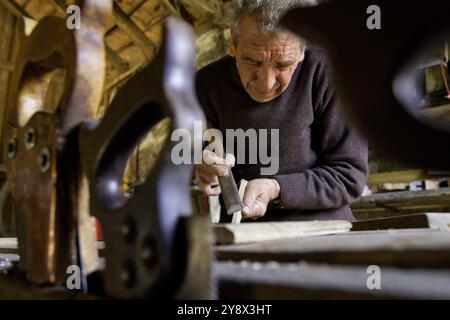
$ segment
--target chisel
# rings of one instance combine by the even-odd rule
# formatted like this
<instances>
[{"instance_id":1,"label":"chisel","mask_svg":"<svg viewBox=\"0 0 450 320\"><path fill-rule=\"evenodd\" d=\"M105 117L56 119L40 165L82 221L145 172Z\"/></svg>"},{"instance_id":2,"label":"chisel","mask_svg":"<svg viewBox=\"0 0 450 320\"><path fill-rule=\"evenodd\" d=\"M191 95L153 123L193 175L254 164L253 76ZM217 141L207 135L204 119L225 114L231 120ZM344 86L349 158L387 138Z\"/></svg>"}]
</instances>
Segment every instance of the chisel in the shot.
<instances>
[{"instance_id":1,"label":"chisel","mask_svg":"<svg viewBox=\"0 0 450 320\"><path fill-rule=\"evenodd\" d=\"M238 211L242 210L243 206L238 191L231 169L229 169L227 175L218 177L219 183L221 190L222 197L224 202L227 214L231 215Z\"/></svg>"}]
</instances>

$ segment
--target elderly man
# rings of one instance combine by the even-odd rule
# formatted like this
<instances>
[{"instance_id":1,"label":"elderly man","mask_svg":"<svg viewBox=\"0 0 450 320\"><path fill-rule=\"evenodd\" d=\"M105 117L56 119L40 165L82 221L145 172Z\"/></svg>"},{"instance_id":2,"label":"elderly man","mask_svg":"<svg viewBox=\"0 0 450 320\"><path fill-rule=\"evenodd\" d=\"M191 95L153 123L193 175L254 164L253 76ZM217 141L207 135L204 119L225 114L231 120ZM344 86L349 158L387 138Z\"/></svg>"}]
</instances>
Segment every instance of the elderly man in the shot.
<instances>
[{"instance_id":1,"label":"elderly man","mask_svg":"<svg viewBox=\"0 0 450 320\"><path fill-rule=\"evenodd\" d=\"M206 195L220 195L217 177L226 174L231 167L236 180L245 179L249 181L245 191L244 200L243 219L264 220L319 220L342 219L354 221L349 204L360 196L367 179L367 144L347 123L335 93L325 50L307 46L305 40L279 27L278 20L281 15L294 6L309 5L313 1L277 0L240 0L233 3L230 55L203 68L197 75L197 94L210 125L224 133L228 129L279 129L279 170L275 175L261 176L262 163L235 163L235 157L228 155L225 159L215 156L212 164L197 165L195 172L196 181ZM252 148L247 145L246 152Z\"/></svg>"}]
</instances>

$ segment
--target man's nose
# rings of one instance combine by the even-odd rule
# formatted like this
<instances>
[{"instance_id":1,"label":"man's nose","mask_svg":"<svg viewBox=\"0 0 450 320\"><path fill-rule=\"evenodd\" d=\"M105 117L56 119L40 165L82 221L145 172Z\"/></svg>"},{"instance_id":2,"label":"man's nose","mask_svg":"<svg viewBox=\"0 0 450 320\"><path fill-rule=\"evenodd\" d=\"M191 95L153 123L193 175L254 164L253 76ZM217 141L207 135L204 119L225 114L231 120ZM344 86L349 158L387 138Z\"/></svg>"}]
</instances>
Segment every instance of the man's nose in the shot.
<instances>
[{"instance_id":1,"label":"man's nose","mask_svg":"<svg viewBox=\"0 0 450 320\"><path fill-rule=\"evenodd\" d=\"M267 92L271 91L274 87L276 83L276 75L274 71L270 68L263 68L259 70L258 77L258 86L260 91Z\"/></svg>"}]
</instances>

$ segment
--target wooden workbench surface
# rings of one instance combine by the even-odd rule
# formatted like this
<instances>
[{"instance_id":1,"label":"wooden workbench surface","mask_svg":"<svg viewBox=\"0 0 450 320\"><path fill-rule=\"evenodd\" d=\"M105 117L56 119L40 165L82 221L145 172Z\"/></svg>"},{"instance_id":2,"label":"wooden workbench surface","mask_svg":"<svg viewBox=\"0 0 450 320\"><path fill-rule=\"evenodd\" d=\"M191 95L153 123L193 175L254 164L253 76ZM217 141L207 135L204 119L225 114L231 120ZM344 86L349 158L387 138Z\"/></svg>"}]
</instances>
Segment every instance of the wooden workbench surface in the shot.
<instances>
[{"instance_id":1,"label":"wooden workbench surface","mask_svg":"<svg viewBox=\"0 0 450 320\"><path fill-rule=\"evenodd\" d=\"M215 246L215 252L218 260L231 260L238 261L242 260L263 261L296 262L304 260L310 262L353 265L361 264L366 265L374 264L387 266L408 267L419 267L450 268L450 232L446 231L429 229L406 229L400 230L359 231L340 234L305 237L300 237L248 244L221 246Z\"/></svg>"}]
</instances>

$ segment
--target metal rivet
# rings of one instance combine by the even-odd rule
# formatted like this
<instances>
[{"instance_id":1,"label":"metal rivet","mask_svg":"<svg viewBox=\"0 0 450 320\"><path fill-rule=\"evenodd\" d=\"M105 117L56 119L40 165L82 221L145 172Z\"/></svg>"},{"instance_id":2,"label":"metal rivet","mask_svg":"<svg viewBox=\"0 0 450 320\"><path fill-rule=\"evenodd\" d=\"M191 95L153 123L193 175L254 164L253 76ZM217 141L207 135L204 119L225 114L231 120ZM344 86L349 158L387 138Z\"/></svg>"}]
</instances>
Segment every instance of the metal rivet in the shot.
<instances>
[{"instance_id":1,"label":"metal rivet","mask_svg":"<svg viewBox=\"0 0 450 320\"><path fill-rule=\"evenodd\" d=\"M36 137L36 132L34 128L29 128L26 132L24 136L25 149L30 150L36 146L37 136Z\"/></svg>"},{"instance_id":2,"label":"metal rivet","mask_svg":"<svg viewBox=\"0 0 450 320\"><path fill-rule=\"evenodd\" d=\"M43 148L45 149L42 149L38 157L38 162L41 172L46 172L50 169L51 165L51 161L50 150L47 148Z\"/></svg>"},{"instance_id":3,"label":"metal rivet","mask_svg":"<svg viewBox=\"0 0 450 320\"><path fill-rule=\"evenodd\" d=\"M140 255L142 260L147 267L152 267L154 264L156 260L157 249L155 240L151 236L147 236L144 240L143 242L142 249Z\"/></svg>"},{"instance_id":4,"label":"metal rivet","mask_svg":"<svg viewBox=\"0 0 450 320\"><path fill-rule=\"evenodd\" d=\"M120 280L125 286L130 287L134 286L135 283L134 268L133 268L131 263L127 263L121 271L119 276L120 278Z\"/></svg>"},{"instance_id":5,"label":"metal rivet","mask_svg":"<svg viewBox=\"0 0 450 320\"><path fill-rule=\"evenodd\" d=\"M121 234L129 241L133 241L135 238L136 233L136 229L135 224L131 218L127 218L123 223L120 230Z\"/></svg>"},{"instance_id":6,"label":"metal rivet","mask_svg":"<svg viewBox=\"0 0 450 320\"><path fill-rule=\"evenodd\" d=\"M122 270L120 274L120 278L123 283L125 283L129 281L130 277L128 270Z\"/></svg>"},{"instance_id":7,"label":"metal rivet","mask_svg":"<svg viewBox=\"0 0 450 320\"><path fill-rule=\"evenodd\" d=\"M7 154L9 159L13 159L15 157L17 149L17 142L15 138L12 138L8 143L8 152Z\"/></svg>"}]
</instances>

